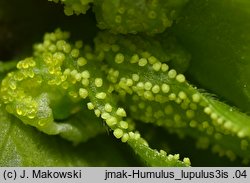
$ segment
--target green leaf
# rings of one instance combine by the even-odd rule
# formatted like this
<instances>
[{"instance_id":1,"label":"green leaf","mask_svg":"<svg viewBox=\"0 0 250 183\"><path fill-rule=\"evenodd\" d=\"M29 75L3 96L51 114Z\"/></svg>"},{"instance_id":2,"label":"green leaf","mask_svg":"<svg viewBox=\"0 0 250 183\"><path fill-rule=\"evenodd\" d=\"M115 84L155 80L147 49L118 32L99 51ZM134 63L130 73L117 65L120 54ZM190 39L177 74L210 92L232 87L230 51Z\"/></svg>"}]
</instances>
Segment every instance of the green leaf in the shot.
<instances>
[{"instance_id":1,"label":"green leaf","mask_svg":"<svg viewBox=\"0 0 250 183\"><path fill-rule=\"evenodd\" d=\"M143 161L145 161L146 165L150 166L163 167L181 167L190 166L190 162L189 158L184 158L183 161L179 160L179 154L172 155L170 154L168 155L165 151L161 150L159 152L148 147L148 146L144 139L141 138L136 140L132 138L127 143L133 148L134 152L140 156Z\"/></svg>"},{"instance_id":2,"label":"green leaf","mask_svg":"<svg viewBox=\"0 0 250 183\"><path fill-rule=\"evenodd\" d=\"M73 131L68 131L68 132L61 135L63 137L77 144L81 142L85 142L92 138L93 138L98 135L103 133L105 130L104 126L102 125L102 121L95 117L94 113L89 112L87 108L86 107L82 110L81 110L76 114L72 115L69 119L62 121L59 122L61 123L65 123L70 125L77 130L73 133Z\"/></svg>"},{"instance_id":3,"label":"green leaf","mask_svg":"<svg viewBox=\"0 0 250 183\"><path fill-rule=\"evenodd\" d=\"M94 139L86 143L80 144L78 146L74 146L70 143L58 137L45 135L34 128L23 124L21 121L7 113L1 104L0 109L0 166L129 166L128 162L126 162L125 154L120 150L118 146L111 142L113 141L105 135L98 136ZM100 156L100 148L101 150L101 156Z\"/></svg>"},{"instance_id":4,"label":"green leaf","mask_svg":"<svg viewBox=\"0 0 250 183\"><path fill-rule=\"evenodd\" d=\"M218 95L247 113L250 112L250 37L249 29L250 31L250 0L191 0L183 10L176 24L171 31L186 48L191 53L192 58L188 72L191 78L195 80L202 87Z\"/></svg>"}]
</instances>

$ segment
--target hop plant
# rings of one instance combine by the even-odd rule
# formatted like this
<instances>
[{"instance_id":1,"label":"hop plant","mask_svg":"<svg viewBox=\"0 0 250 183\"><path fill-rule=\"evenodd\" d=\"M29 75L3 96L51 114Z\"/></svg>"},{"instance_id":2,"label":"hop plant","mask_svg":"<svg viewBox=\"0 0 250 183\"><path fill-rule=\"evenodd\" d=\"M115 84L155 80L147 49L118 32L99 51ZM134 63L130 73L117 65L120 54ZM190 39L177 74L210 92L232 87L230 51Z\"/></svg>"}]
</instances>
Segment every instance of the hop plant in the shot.
<instances>
[{"instance_id":1,"label":"hop plant","mask_svg":"<svg viewBox=\"0 0 250 183\"><path fill-rule=\"evenodd\" d=\"M65 15L84 14L92 6L96 16L97 24L100 29L93 39L93 44L87 44L80 40L74 42L70 37L70 33L59 29L44 35L43 42L34 44L33 54L20 61L1 63L0 76L2 81L0 89L1 124L6 128L6 123L18 123L20 130L25 130L29 126L35 127L31 133L51 138L56 135L61 136L63 142L67 140L78 147L108 130L115 138L128 145L137 156L148 166L190 166L190 159L178 153L172 155L165 147L155 150L144 134L143 129L137 129L138 124L152 125L175 134L181 138L188 137L197 140L197 147L205 149L209 148L218 154L226 156L232 161L239 159L246 165L249 161L250 117L242 111L248 111L247 73L241 74L238 83L233 84L234 89L241 90L237 86L246 85L243 90L246 101L242 99L237 103L234 97L228 99L228 104L220 99L227 98L232 91L226 92L221 92L220 79L212 82L211 86L216 86L208 91L218 91L218 96L210 94L201 89L202 83L197 84L195 77L200 78L205 77L198 66L193 66L200 54L192 51L207 34L198 23L199 30L195 29L191 25L197 22L196 17L201 6L204 10L204 14L211 11L210 6L223 9L226 3L219 3L214 0L205 3L201 1L196 2L183 0L175 1L170 0L166 1L157 0L147 1L141 0L136 3L132 1L72 0L60 0L65 6ZM1 164L5 166L11 165L20 166L43 165L40 163L32 164L31 158L22 159L21 163L14 163L4 160ZM73 159L69 162L62 161L53 165L77 165ZM205 47L207 52L214 50L213 45L206 45L200 48L201 54ZM182 34L182 29L188 32L197 31L197 36ZM206 65L211 62L212 56L200 61ZM222 25L224 16L218 11L215 16L221 17ZM84 156L80 157L84 162L79 165L89 165L85 160ZM219 69L228 62L222 62L217 64ZM225 75L231 77L231 72L225 69ZM235 28L235 32L242 32L246 30ZM247 11L241 10L238 14L244 13L249 16ZM3 144L3 152L9 150ZM230 4L225 8L230 13ZM243 56L247 47L247 43L242 52ZM215 69L213 74L218 75L218 69ZM51 146L43 150L46 154ZM47 155L47 159L53 159L52 155ZM210 22L202 22L206 27ZM234 59L243 59L234 55ZM233 5L241 6L240 2ZM191 44L192 39L197 41ZM188 42L192 48L187 47ZM22 127L22 123L28 125ZM7 134L3 131L2 136ZM232 42L238 38L234 37Z\"/></svg>"}]
</instances>

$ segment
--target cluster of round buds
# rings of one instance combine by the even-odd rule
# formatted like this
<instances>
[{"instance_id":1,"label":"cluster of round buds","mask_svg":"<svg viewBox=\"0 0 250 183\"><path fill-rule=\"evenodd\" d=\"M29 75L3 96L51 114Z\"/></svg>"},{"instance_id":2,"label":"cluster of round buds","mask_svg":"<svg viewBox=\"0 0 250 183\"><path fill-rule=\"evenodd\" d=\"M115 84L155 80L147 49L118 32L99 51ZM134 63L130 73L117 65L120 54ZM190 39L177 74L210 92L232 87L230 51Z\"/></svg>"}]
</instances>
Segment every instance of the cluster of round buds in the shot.
<instances>
[{"instance_id":1,"label":"cluster of round buds","mask_svg":"<svg viewBox=\"0 0 250 183\"><path fill-rule=\"evenodd\" d=\"M81 14L85 14L86 12L89 8L90 6L88 5L94 1L92 0L80 0L74 1L60 0L48 0L50 1L54 1L52 2L58 3L60 1L65 5L64 9L64 13L69 16L74 14L74 13L78 15Z\"/></svg>"},{"instance_id":2,"label":"cluster of round buds","mask_svg":"<svg viewBox=\"0 0 250 183\"><path fill-rule=\"evenodd\" d=\"M206 134L207 138L206 143L202 144L210 144L210 141L218 142L218 137L229 134L234 135L236 134L239 138L245 138L248 133L248 129L244 129L230 120L231 118L224 115L215 107L220 105L218 104L212 105L210 98L200 93L186 82L185 76L172 69L165 63L160 62L154 54L138 49L138 45L134 44L129 40L127 42L123 40L118 43L109 43L112 44L118 44L119 48L118 52L111 49L106 50L107 54L106 60L113 67L109 69L107 79L114 84L114 89L119 93L122 98L127 94L137 97L130 97L130 111L132 115L134 114L135 118L147 122L156 122L157 125L164 125L168 127L173 127L177 129L179 128L188 127ZM231 113L233 109L227 109L223 108ZM245 121L246 120L243 116L241 120ZM121 52L126 49L130 51ZM118 68L128 68L125 70ZM229 154L233 157L232 153L226 153ZM105 47L109 47L107 43ZM131 72L126 72L128 70Z\"/></svg>"},{"instance_id":3,"label":"cluster of round buds","mask_svg":"<svg viewBox=\"0 0 250 183\"><path fill-rule=\"evenodd\" d=\"M25 87L29 86L30 87L34 87L40 84L40 78L37 77L34 72L34 68L36 65L36 63L33 58L28 58L19 62L18 61L17 68L18 70L14 72L9 73L3 80L1 86L0 94L1 98L6 105L7 103L7 110L11 113L24 117L25 116L30 119L34 118L37 112L37 107L38 109L37 103L31 96L27 96L25 92Z\"/></svg>"},{"instance_id":4,"label":"cluster of round buds","mask_svg":"<svg viewBox=\"0 0 250 183\"><path fill-rule=\"evenodd\" d=\"M211 141L219 141L225 135L236 135L241 139L240 144L241 149L245 151L248 149L248 140L243 139L247 137L249 129L245 129L237 123L233 123L230 116L234 109L227 107L200 93L194 88L187 83L184 75L179 73L174 69L170 69L168 64L160 62L157 56L138 47L133 42L122 40L121 44L115 39L109 40L109 44L101 43L98 48L101 53L97 56L93 55L88 47L85 46L82 50L82 42L77 42L73 45L67 42L69 35L58 30L54 33L46 34L43 43L35 46L35 54L34 58L28 58L22 61L17 64L17 71L8 74L6 78L2 81L0 96L5 104L8 111L16 115L25 122L30 123L32 119L37 122L40 127L48 125L44 122L50 123L53 118L48 100L57 100L57 105L63 104L63 101L67 101L72 106L81 99L91 100L87 104L88 110L93 110L96 116L102 118L113 131L114 136L124 142L140 141L147 147L146 141L143 141L139 133L134 132L133 123L126 119L127 114L124 108L116 107L117 102L115 98L129 105L130 114L135 118L146 122L153 122L158 125L166 127L173 131L177 131L181 128L187 128L202 134L206 137L199 138L198 144L203 148L208 147ZM170 161L178 161L179 155L167 155L162 151L153 153L163 157ZM223 149L223 147L216 146L214 150L225 154L232 159L236 156L232 151ZM104 60L108 64L101 67L100 74L93 66L97 66L100 60ZM220 109L229 110L227 115L221 114ZM114 91L118 92L119 96L113 98ZM122 53L126 44L128 47L127 52ZM189 164L189 159L184 159L185 164ZM47 133L52 133L46 126ZM69 130L73 126L69 126L65 129ZM65 95L70 96L70 102L68 99ZM103 73L107 74L105 79ZM57 130L64 127L59 126ZM39 120L44 117L47 119ZM73 113L74 109L69 113ZM244 117L240 116L244 121Z\"/></svg>"},{"instance_id":5,"label":"cluster of round buds","mask_svg":"<svg viewBox=\"0 0 250 183\"><path fill-rule=\"evenodd\" d=\"M170 87L173 86L178 85L178 83L183 85L183 89L187 85L184 74L179 74L173 69L169 70L169 66L168 65L157 60L155 57L151 56L147 58L141 58L136 54L130 58L130 64L132 64L130 69L133 73L130 75L127 73L120 72L112 68L108 71L108 75L107 79L115 84L115 89L122 95L124 95L124 92L130 94L135 93L141 97L147 100L152 101L156 101L162 103L169 101L175 101L178 103L180 103L188 98L185 90L180 90ZM123 63L126 56L121 53L117 53L115 56L115 61L118 65ZM159 73L159 77L164 81L169 81L167 82L161 82L155 80L155 78L152 78L152 72ZM124 65L124 66L128 67L128 59ZM135 63L138 66L134 66ZM138 73L138 69L140 72ZM123 62L120 61L123 60Z\"/></svg>"},{"instance_id":6,"label":"cluster of round buds","mask_svg":"<svg viewBox=\"0 0 250 183\"><path fill-rule=\"evenodd\" d=\"M97 100L96 102L97 104L91 102L87 103L87 106L89 110L94 110L95 113L97 117L101 117L112 130L115 137L122 140L122 142L126 142L129 140L129 136L128 132L131 130L132 126L131 126L129 121L124 121L123 118L127 116L126 111L122 108L117 108L107 101L109 101L110 100L106 98L106 93L102 92L98 93L95 96ZM97 102L100 101L102 102ZM104 105L99 105L102 104Z\"/></svg>"},{"instance_id":7,"label":"cluster of round buds","mask_svg":"<svg viewBox=\"0 0 250 183\"><path fill-rule=\"evenodd\" d=\"M125 2L121 2L118 4L113 1L94 1L94 5L98 11L97 18L99 27L103 29L109 29L113 32L125 34L130 33L145 32L151 34L159 33L164 31L167 27L171 26L172 22L176 15L175 16L176 12L187 2L185 0L181 1L175 5L169 5L169 1L160 0L156 0L145 3L147 2L140 0L136 3L132 0L128 0ZM111 9L114 11L109 11Z\"/></svg>"},{"instance_id":8,"label":"cluster of round buds","mask_svg":"<svg viewBox=\"0 0 250 183\"><path fill-rule=\"evenodd\" d=\"M6 109L11 113L15 115L26 123L36 127L46 126L53 122L52 110L49 106L49 100L52 100L58 104L70 103L67 94L71 97L72 109L69 109L65 115L71 114L76 108L77 103L80 98L86 98L88 94L87 90L83 87L77 87L76 82L81 82L83 86L88 86L89 72L84 70L83 66L87 65L87 59L91 57L89 53L86 58L80 55L80 50L82 47L82 41L77 41L74 45L70 44L66 41L69 37L68 32L63 32L58 29L53 33L49 33L44 36L44 42L40 44L35 45L34 58L27 58L17 63L17 70L8 74L6 78L4 78L1 87L1 98L6 105ZM45 129L46 127L42 130L47 133L52 133L50 129ZM101 81L97 80L96 82L99 87L101 85ZM56 130L62 129L59 124L54 130ZM72 69L66 69L64 68L74 68Z\"/></svg>"}]
</instances>

